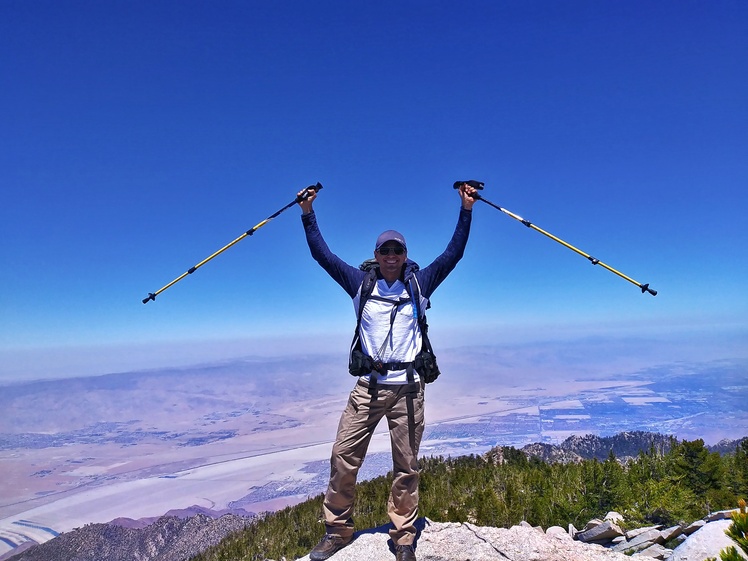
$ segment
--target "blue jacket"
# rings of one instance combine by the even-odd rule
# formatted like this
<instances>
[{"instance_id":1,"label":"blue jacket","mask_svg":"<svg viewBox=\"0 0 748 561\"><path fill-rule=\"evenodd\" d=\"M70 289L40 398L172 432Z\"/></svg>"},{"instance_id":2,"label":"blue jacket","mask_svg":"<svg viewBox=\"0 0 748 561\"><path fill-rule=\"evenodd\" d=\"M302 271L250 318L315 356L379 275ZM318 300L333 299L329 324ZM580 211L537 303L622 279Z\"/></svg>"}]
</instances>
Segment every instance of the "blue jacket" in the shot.
<instances>
[{"instance_id":1,"label":"blue jacket","mask_svg":"<svg viewBox=\"0 0 748 561\"><path fill-rule=\"evenodd\" d=\"M414 277L418 284L420 296L420 310L425 311L428 306L428 298L454 268L463 255L469 234L472 212L461 209L456 229L444 252L425 268L419 270L415 262L408 259L405 264L402 278L391 285L379 276L371 294L380 298L368 299L361 313L361 322L358 333L363 352L382 363L411 363L422 348L422 336L416 310L406 288L410 278ZM358 317L362 282L368 273L346 263L330 251L319 230L314 212L302 216L308 244L313 257L349 295L353 299L354 309ZM401 384L407 383L406 370L391 370L384 373L371 373L377 377L378 383Z\"/></svg>"}]
</instances>

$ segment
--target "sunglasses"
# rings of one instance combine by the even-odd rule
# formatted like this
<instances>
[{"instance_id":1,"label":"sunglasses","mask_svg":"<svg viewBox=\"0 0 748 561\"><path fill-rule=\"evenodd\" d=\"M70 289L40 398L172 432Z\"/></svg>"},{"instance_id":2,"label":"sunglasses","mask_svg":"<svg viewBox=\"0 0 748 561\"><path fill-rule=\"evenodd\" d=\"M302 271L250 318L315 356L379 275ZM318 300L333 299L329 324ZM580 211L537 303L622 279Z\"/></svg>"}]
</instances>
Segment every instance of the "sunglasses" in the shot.
<instances>
[{"instance_id":1,"label":"sunglasses","mask_svg":"<svg viewBox=\"0 0 748 561\"><path fill-rule=\"evenodd\" d=\"M377 250L380 255L384 255L384 256L388 255L392 253L396 255L402 255L405 253L405 249L402 247L383 247Z\"/></svg>"}]
</instances>

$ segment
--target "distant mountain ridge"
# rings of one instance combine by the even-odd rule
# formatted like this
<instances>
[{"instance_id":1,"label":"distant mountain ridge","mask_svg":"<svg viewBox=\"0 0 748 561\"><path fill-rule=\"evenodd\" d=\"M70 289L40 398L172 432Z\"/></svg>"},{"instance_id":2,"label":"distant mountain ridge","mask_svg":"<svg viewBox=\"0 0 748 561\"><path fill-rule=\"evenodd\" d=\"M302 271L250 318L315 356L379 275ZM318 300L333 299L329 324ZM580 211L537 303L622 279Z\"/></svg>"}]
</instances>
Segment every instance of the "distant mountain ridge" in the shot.
<instances>
[{"instance_id":1,"label":"distant mountain ridge","mask_svg":"<svg viewBox=\"0 0 748 561\"><path fill-rule=\"evenodd\" d=\"M127 518L123 517L117 518L109 522L110 524L126 528L137 529L144 528L154 523L163 517L175 517L181 519L191 518L198 515L202 515L210 519L217 519L229 514L243 518L255 518L257 514L241 509L225 509L217 511L196 505L182 509L173 509L161 516L136 519Z\"/></svg>"},{"instance_id":2,"label":"distant mountain ridge","mask_svg":"<svg viewBox=\"0 0 748 561\"><path fill-rule=\"evenodd\" d=\"M522 447L521 451L528 455L550 463L560 462L564 463L580 461L584 459L596 459L604 462L612 452L618 460L625 460L636 456L641 452L646 452L653 448L660 454L667 453L678 440L673 436L643 431L621 432L613 436L603 437L590 434L582 436L571 436L558 445L543 443L534 443ZM735 452L736 447L748 437L734 440L724 439L715 445L705 447L711 452L717 452L722 455Z\"/></svg>"},{"instance_id":3,"label":"distant mountain ridge","mask_svg":"<svg viewBox=\"0 0 748 561\"><path fill-rule=\"evenodd\" d=\"M734 440L728 439L724 439L718 442L716 445L708 446L706 447L712 452L717 452L721 454L721 455L735 452L736 447L745 441L748 441L748 437L742 437L744 438Z\"/></svg>"}]
</instances>

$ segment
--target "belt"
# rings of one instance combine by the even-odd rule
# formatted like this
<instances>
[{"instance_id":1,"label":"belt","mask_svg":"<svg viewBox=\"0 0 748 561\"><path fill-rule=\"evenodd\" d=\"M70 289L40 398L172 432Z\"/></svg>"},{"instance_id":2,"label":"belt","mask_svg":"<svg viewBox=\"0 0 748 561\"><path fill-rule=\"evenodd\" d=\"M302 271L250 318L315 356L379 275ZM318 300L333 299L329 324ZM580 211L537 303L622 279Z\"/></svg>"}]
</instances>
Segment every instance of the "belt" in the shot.
<instances>
[{"instance_id":1,"label":"belt","mask_svg":"<svg viewBox=\"0 0 748 561\"><path fill-rule=\"evenodd\" d=\"M414 362L396 362L380 363L373 360L372 368L379 372L403 370L414 366Z\"/></svg>"}]
</instances>

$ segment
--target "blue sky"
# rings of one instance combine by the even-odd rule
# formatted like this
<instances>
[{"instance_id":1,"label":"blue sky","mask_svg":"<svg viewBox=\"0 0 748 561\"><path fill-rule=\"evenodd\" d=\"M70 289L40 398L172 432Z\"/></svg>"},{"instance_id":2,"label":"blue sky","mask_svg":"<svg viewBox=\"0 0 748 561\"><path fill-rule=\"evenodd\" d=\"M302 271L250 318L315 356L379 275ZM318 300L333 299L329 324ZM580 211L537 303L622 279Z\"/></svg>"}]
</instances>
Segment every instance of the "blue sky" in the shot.
<instances>
[{"instance_id":1,"label":"blue sky","mask_svg":"<svg viewBox=\"0 0 748 561\"><path fill-rule=\"evenodd\" d=\"M431 323L444 345L606 335L664 337L684 333L715 357L747 354L748 198L748 2L694 1L258 2L4 0L0 5L0 236L3 256L0 278L0 379L91 373L248 353L341 350L355 322L348 298L310 258L295 207L147 304L142 299L292 200L297 190L318 181L325 186L316 204L319 223L332 250L354 265L371 255L374 238L390 227L405 233L412 258L425 266L442 251L453 230L460 201L450 185L459 178L486 181L485 196L659 292L655 298L484 204L477 203L466 257L434 296Z\"/></svg>"}]
</instances>

